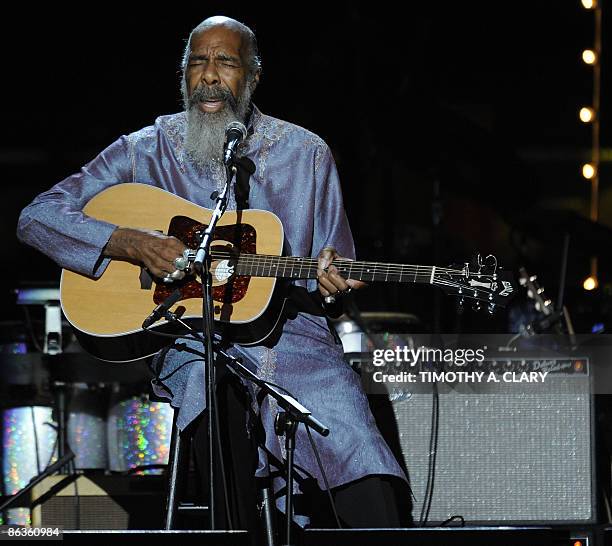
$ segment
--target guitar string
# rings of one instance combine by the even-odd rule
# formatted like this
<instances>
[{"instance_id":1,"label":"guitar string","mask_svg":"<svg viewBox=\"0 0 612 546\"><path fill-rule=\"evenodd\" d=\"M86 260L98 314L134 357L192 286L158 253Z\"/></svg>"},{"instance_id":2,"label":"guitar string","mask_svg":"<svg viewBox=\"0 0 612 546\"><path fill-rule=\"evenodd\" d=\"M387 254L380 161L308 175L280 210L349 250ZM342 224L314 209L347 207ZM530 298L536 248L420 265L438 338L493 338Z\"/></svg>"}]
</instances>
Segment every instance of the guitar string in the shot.
<instances>
[{"instance_id":1,"label":"guitar string","mask_svg":"<svg viewBox=\"0 0 612 546\"><path fill-rule=\"evenodd\" d=\"M353 268L339 268L340 273L347 272L350 274L350 278L357 279L370 278L374 280L385 278L385 280L395 280L399 281L404 280L408 282L418 279L431 279L432 268L425 268L421 266L416 268L397 270L381 270L375 271L367 269ZM239 261L237 265L239 271L245 271L240 274L248 274L254 272L253 276L262 276L292 278L317 278L317 270L311 267L306 269L302 267L297 275L294 274L296 268L278 267L271 265L258 262ZM434 278L439 279L440 275L448 275L452 277L466 278L462 271L451 271L449 274L449 270L439 272L437 267ZM492 275L479 274L478 278L485 280L494 280Z\"/></svg>"},{"instance_id":2,"label":"guitar string","mask_svg":"<svg viewBox=\"0 0 612 546\"><path fill-rule=\"evenodd\" d=\"M415 273L423 275L430 275L433 268L442 273L453 274L465 276L464 270L446 268L435 266L392 264L386 264L374 262L359 262L340 260L336 262L340 270L370 274L369 269L373 269L372 274L402 274L410 275ZM239 265L254 267L258 269L278 270L281 266L284 271L289 268L293 270L298 266L303 270L316 270L318 264L317 259L246 254L239 254L237 260ZM213 257L219 259L225 258L236 259L236 255L221 252L213 252ZM493 278L495 274L481 273L471 273L480 278ZM275 264L275 260L282 260Z\"/></svg>"},{"instance_id":3,"label":"guitar string","mask_svg":"<svg viewBox=\"0 0 612 546\"><path fill-rule=\"evenodd\" d=\"M334 262L342 268L358 271L360 270L369 273L368 268L379 269L372 274L399 273L413 274L415 271L424 270L422 274L430 275L433 268L443 273L454 274L465 276L464 270L445 268L437 266L412 265L410 264L386 264L374 262L362 262L343 260ZM285 270L290 267L294 269L299 265L301 269L314 270L317 266L317 260L310 258L289 257L246 254L240 254L238 257L238 264L265 269L266 268L272 269L273 267L277 269L281 267ZM477 276L481 278L492 278L495 274L483 273L472 273L472 276ZM226 254L216 255L213 252L213 257L235 259L236 255ZM275 265L275 260L282 260Z\"/></svg>"},{"instance_id":4,"label":"guitar string","mask_svg":"<svg viewBox=\"0 0 612 546\"><path fill-rule=\"evenodd\" d=\"M297 276L290 273L287 273L284 267L281 275L277 267L273 275L272 268L261 264L254 266L252 264L239 262L237 268L232 268L225 266L218 266L214 270L228 276L235 273L239 275L278 278L286 278L313 279L317 277L315 269L310 268L306 271L302 268L300 272ZM355 279L359 276L359 280L365 279L368 280L371 273L371 281L381 280L384 275L385 280L400 282L431 282L431 272L409 271L386 271L379 271L375 272L354 270L349 270L351 277ZM442 281L437 274L434 277L434 284ZM478 278L488 279L487 275L482 274ZM475 290L477 287L470 286L469 289ZM464 278L464 274L459 274L455 275ZM458 282L451 279L448 282ZM269 268L268 274L264 271Z\"/></svg>"},{"instance_id":5,"label":"guitar string","mask_svg":"<svg viewBox=\"0 0 612 546\"><path fill-rule=\"evenodd\" d=\"M276 274L252 273L252 269L249 269L245 272L239 269L223 266L219 266L213 269L216 272L229 276L233 274L246 276L250 276L270 278L277 278L312 279L316 278L316 275L309 276L303 275L296 277L289 274ZM401 275L405 278L406 282L412 282L416 279L422 279L427 282L430 282L431 276L429 273L425 274L420 273L416 275L411 274ZM399 283L399 275L395 274L389 274L389 280L397 280ZM377 273L377 276L382 276L382 273ZM371 280L375 281L377 279L373 277ZM352 275L350 278L354 278ZM438 280L436 276L436 281Z\"/></svg>"},{"instance_id":6,"label":"guitar string","mask_svg":"<svg viewBox=\"0 0 612 546\"><path fill-rule=\"evenodd\" d=\"M437 279L433 284L435 286L445 286L457 289L458 288L465 291L460 294L461 295L470 298L477 298L489 301L487 296L491 294L491 292L483 288L467 287L452 281L446 280L441 280ZM214 270L230 277L234 272L232 269L228 268L219 267ZM424 280L420 282L429 283L429 275L418 276ZM417 282L416 279L410 282ZM267 277L271 279L275 277Z\"/></svg>"},{"instance_id":7,"label":"guitar string","mask_svg":"<svg viewBox=\"0 0 612 546\"><path fill-rule=\"evenodd\" d=\"M318 260L314 258L290 257L244 253L238 255L238 261L247 261L251 263L263 262L262 266L268 266L275 260L279 260L282 262L291 263L295 266L299 265L303 267L306 266L313 268L318 267ZM342 266L349 267L393 268L430 269L434 266L430 266L409 264L388 264L377 262L369 262L346 260L338 260L333 263L338 264ZM237 255L226 252L213 251L212 253L214 258L222 258L235 259ZM442 271L450 271L459 273L463 273L463 270L435 266L438 269Z\"/></svg>"}]
</instances>

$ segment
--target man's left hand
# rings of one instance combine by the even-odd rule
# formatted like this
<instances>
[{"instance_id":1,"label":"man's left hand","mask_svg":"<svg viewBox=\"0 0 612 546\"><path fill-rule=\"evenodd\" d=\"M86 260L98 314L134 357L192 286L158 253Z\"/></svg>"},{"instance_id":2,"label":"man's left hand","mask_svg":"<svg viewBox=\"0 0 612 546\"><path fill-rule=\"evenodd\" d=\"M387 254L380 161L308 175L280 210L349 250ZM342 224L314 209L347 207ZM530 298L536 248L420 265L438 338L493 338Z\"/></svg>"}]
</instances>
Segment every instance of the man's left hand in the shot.
<instances>
[{"instance_id":1,"label":"man's left hand","mask_svg":"<svg viewBox=\"0 0 612 546\"><path fill-rule=\"evenodd\" d=\"M337 269L333 264L334 259L342 259L333 247L326 247L318 254L318 284L319 290L324 298L331 296L335 297L349 292L353 289L359 289L365 287L367 283L353 279L346 279L340 275Z\"/></svg>"}]
</instances>

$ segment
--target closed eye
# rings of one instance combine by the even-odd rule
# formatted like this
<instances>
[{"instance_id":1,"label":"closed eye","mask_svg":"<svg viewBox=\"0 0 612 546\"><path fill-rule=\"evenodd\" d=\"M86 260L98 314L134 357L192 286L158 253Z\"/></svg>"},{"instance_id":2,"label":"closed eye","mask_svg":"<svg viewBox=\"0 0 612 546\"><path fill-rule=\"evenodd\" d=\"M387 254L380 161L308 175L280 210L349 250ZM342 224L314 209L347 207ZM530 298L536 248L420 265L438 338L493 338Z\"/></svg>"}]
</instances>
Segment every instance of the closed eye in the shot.
<instances>
[{"instance_id":1,"label":"closed eye","mask_svg":"<svg viewBox=\"0 0 612 546\"><path fill-rule=\"evenodd\" d=\"M241 64L240 59L232 56L221 55L217 55L214 59L215 63L222 66L230 68L240 68ZM189 59L188 66L198 66L210 60L209 56L205 55L192 55Z\"/></svg>"}]
</instances>

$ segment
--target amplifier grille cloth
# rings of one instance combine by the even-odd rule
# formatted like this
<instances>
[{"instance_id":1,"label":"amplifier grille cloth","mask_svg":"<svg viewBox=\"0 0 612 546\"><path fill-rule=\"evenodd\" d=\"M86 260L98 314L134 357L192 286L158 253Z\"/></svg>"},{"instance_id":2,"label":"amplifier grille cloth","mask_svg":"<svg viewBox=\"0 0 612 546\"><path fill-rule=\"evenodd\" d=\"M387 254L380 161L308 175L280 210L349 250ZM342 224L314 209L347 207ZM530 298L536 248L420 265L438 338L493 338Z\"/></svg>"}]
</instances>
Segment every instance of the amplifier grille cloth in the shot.
<instances>
[{"instance_id":1,"label":"amplifier grille cloth","mask_svg":"<svg viewBox=\"0 0 612 546\"><path fill-rule=\"evenodd\" d=\"M549 374L545 384L501 386L494 384L471 385L467 393L459 393L443 385L440 391L439 432L435 488L429 522L443 521L454 515L461 515L468 521L568 521L593 519L592 498L591 407L588 376ZM432 404L432 394L419 393L393 403L400 441L416 499L414 514L418 519L426 488Z\"/></svg>"}]
</instances>

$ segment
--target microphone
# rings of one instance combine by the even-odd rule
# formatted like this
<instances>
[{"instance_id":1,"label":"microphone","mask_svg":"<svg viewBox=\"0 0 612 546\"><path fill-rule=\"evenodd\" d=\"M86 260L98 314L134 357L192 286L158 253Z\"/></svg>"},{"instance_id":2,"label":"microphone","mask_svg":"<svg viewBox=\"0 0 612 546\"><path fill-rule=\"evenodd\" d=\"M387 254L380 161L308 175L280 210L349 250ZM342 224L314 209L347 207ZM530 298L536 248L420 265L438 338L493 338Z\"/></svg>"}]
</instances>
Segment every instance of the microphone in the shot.
<instances>
[{"instance_id":1,"label":"microphone","mask_svg":"<svg viewBox=\"0 0 612 546\"><path fill-rule=\"evenodd\" d=\"M226 166L233 163L237 146L247 135L246 127L240 121L233 121L228 124L225 129L226 141L223 161Z\"/></svg>"},{"instance_id":2,"label":"microphone","mask_svg":"<svg viewBox=\"0 0 612 546\"><path fill-rule=\"evenodd\" d=\"M142 324L142 328L145 329L158 320L168 311L170 307L176 303L181 297L181 290L177 288L161 303L155 307L155 308L145 320Z\"/></svg>"}]
</instances>

